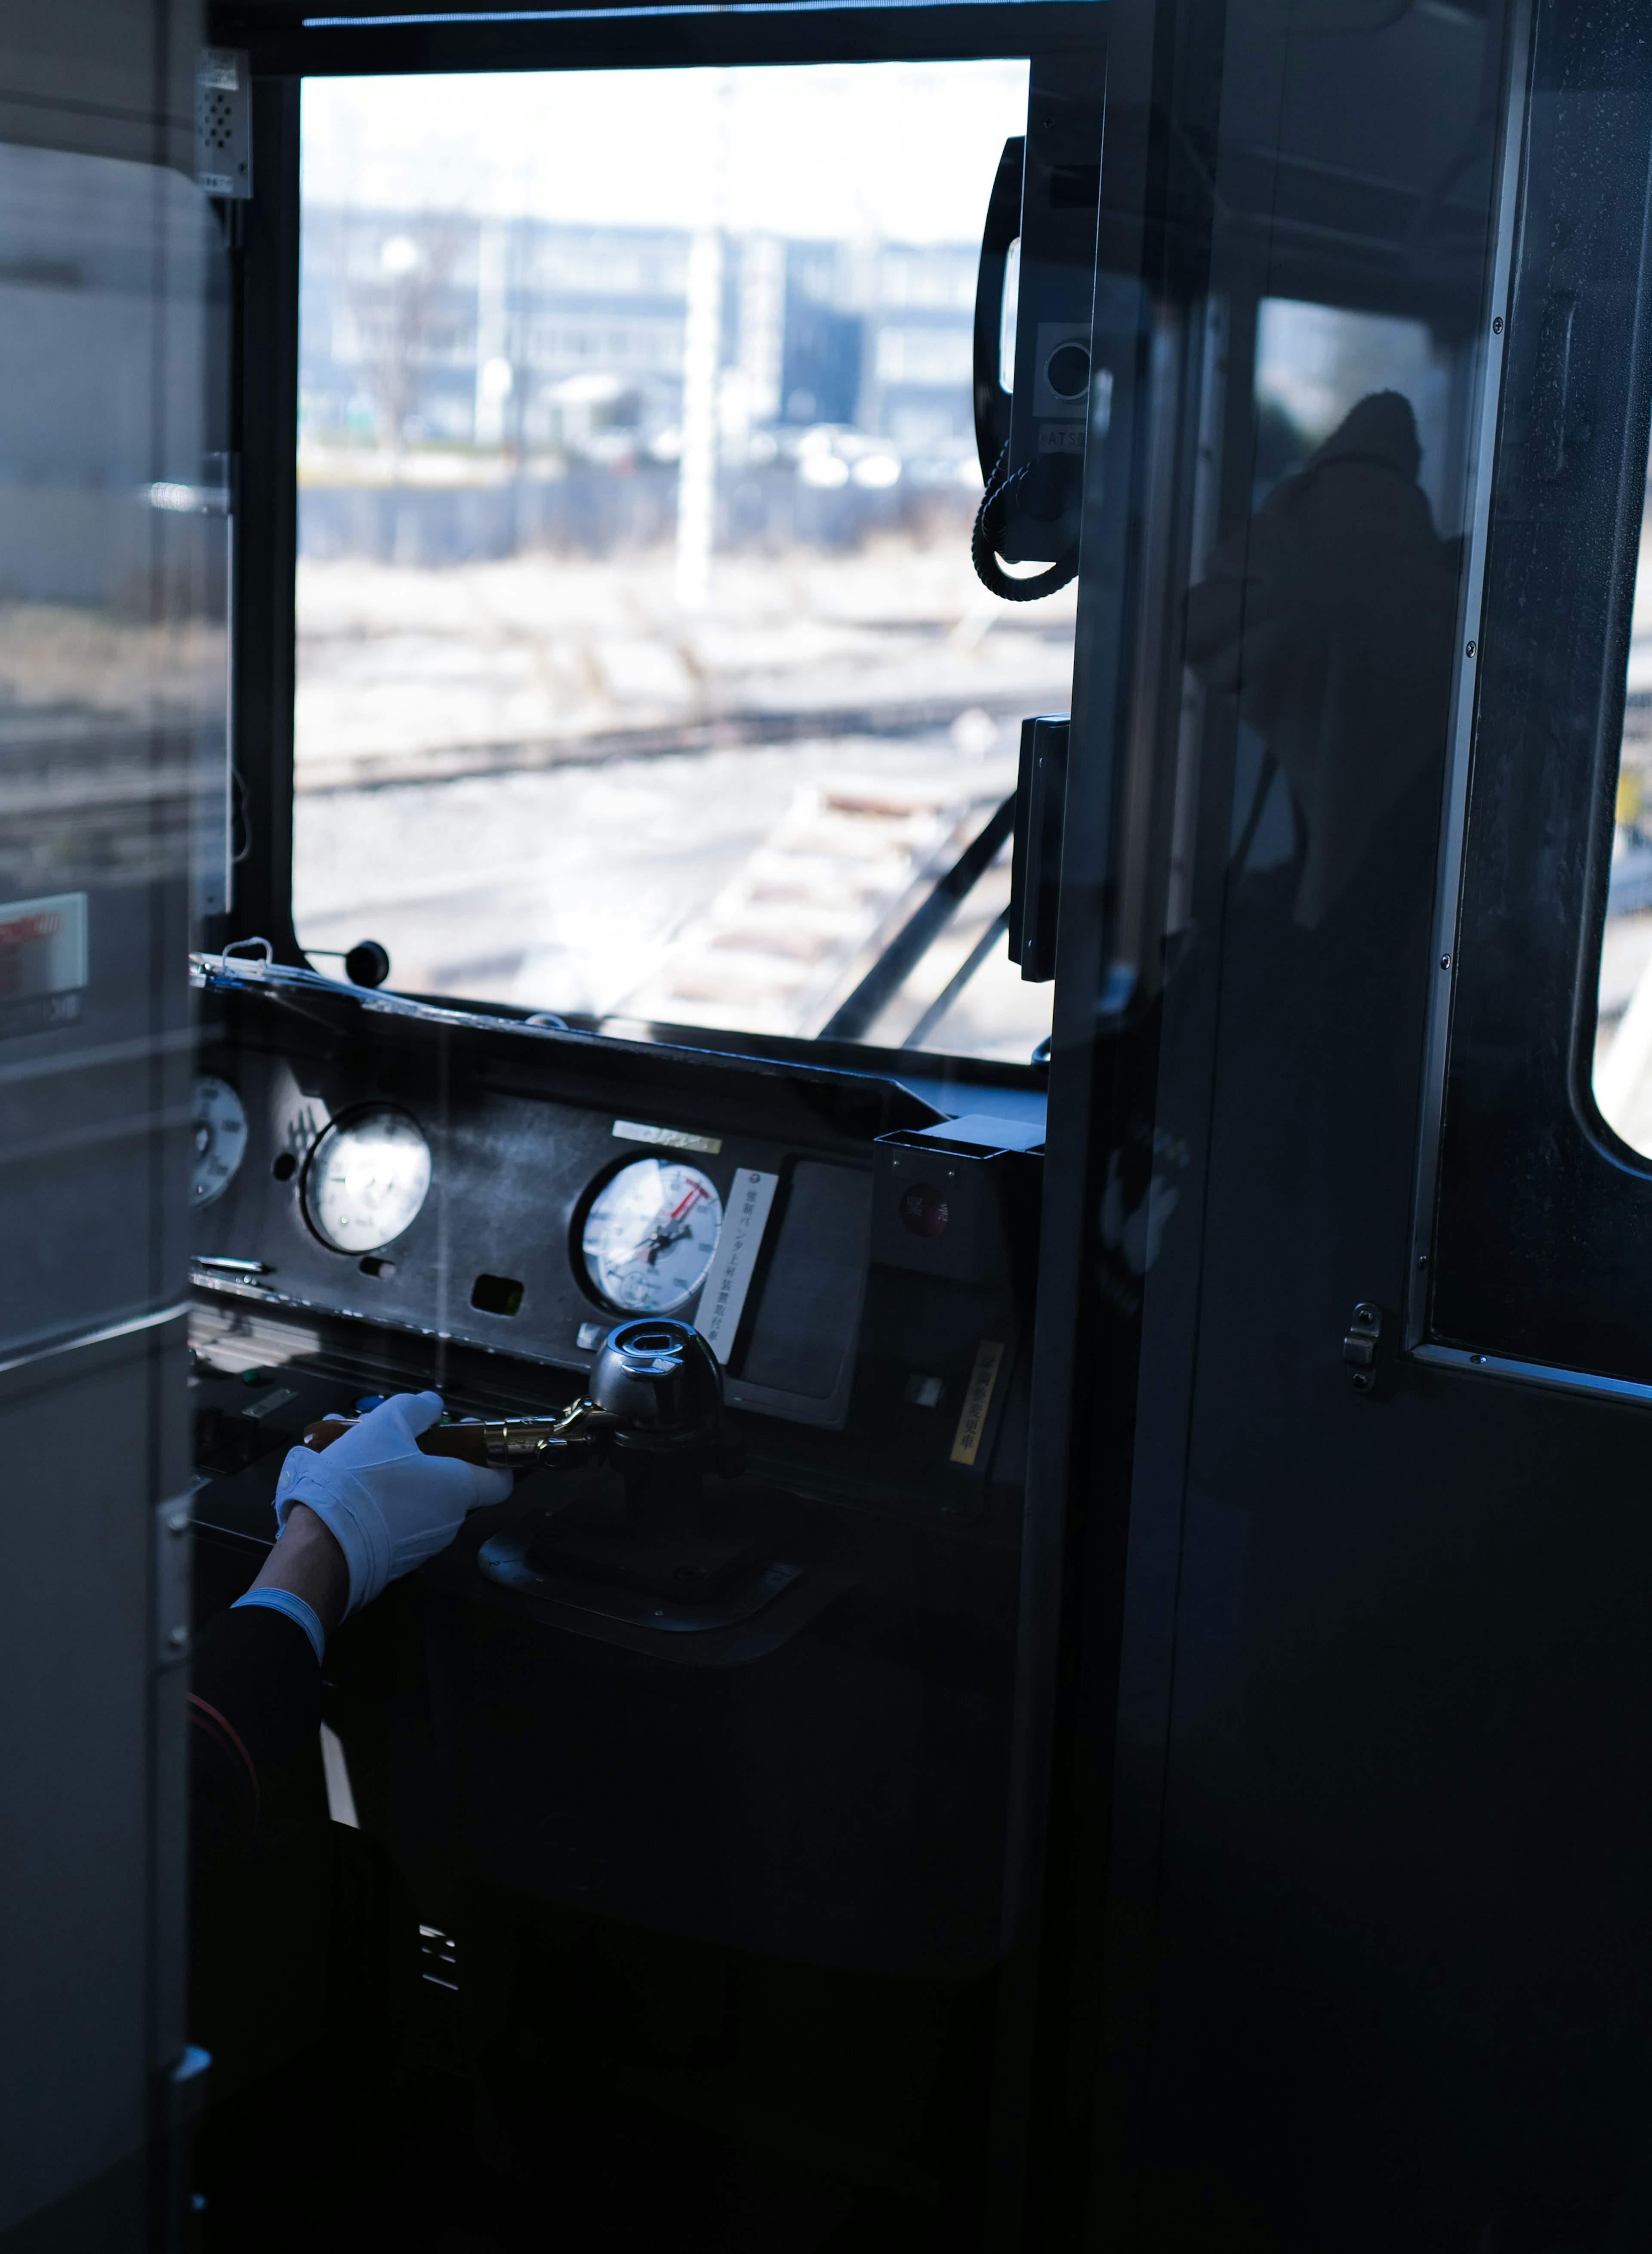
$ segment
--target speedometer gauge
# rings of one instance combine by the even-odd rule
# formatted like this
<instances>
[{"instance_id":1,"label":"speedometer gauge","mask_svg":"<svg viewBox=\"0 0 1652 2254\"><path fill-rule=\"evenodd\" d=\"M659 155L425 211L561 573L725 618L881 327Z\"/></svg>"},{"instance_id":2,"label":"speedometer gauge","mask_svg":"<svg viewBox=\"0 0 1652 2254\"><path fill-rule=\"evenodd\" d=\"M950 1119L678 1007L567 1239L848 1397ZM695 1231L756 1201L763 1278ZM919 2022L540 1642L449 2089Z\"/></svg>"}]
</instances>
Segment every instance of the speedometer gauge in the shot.
<instances>
[{"instance_id":1,"label":"speedometer gauge","mask_svg":"<svg viewBox=\"0 0 1652 2254\"><path fill-rule=\"evenodd\" d=\"M196 1081L192 1111L193 1142L191 1199L192 1208L205 1208L221 1195L239 1168L247 1149L248 1131L245 1112L236 1091L224 1079L205 1074Z\"/></svg>"},{"instance_id":2,"label":"speedometer gauge","mask_svg":"<svg viewBox=\"0 0 1652 2254\"><path fill-rule=\"evenodd\" d=\"M304 1176L303 1200L306 1217L323 1242L343 1253L374 1251L402 1234L419 1214L429 1188L432 1163L428 1144L414 1120L398 1109L380 1107L355 1113L329 1125L312 1149Z\"/></svg>"},{"instance_id":3,"label":"speedometer gauge","mask_svg":"<svg viewBox=\"0 0 1652 2254\"><path fill-rule=\"evenodd\" d=\"M624 1166L606 1184L592 1204L584 1226L581 1247L588 1275L598 1292L615 1307L639 1312L664 1313L682 1306L702 1285L711 1262L722 1222L721 1199L710 1180L694 1166L644 1158Z\"/></svg>"}]
</instances>

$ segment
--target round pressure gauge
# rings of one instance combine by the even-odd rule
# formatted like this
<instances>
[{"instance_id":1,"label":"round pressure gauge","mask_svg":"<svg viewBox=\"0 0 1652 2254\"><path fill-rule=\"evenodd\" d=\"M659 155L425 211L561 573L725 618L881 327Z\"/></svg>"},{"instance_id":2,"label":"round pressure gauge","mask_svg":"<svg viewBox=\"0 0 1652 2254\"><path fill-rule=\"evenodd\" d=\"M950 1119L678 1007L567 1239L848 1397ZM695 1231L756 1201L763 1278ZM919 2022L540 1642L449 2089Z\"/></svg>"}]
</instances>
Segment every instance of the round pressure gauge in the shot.
<instances>
[{"instance_id":1,"label":"round pressure gauge","mask_svg":"<svg viewBox=\"0 0 1652 2254\"><path fill-rule=\"evenodd\" d=\"M312 1226L323 1242L340 1252L363 1253L376 1250L402 1234L417 1216L427 1194L431 1174L430 1152L420 1128L406 1113L390 1107L378 1107L352 1114L329 1126L312 1148L303 1187L304 1209Z\"/></svg>"},{"instance_id":2,"label":"round pressure gauge","mask_svg":"<svg viewBox=\"0 0 1652 2254\"><path fill-rule=\"evenodd\" d=\"M664 1313L682 1306L703 1284L713 1256L722 1221L722 1201L712 1182L696 1167L648 1158L624 1166L603 1187L592 1204L584 1223L581 1248L588 1276L600 1295L617 1308L637 1312Z\"/></svg>"},{"instance_id":3,"label":"round pressure gauge","mask_svg":"<svg viewBox=\"0 0 1652 2254\"><path fill-rule=\"evenodd\" d=\"M192 1102L193 1152L191 1200L192 1208L205 1208L222 1194L240 1166L247 1149L248 1131L245 1112L236 1091L223 1079L206 1074L196 1080Z\"/></svg>"}]
</instances>

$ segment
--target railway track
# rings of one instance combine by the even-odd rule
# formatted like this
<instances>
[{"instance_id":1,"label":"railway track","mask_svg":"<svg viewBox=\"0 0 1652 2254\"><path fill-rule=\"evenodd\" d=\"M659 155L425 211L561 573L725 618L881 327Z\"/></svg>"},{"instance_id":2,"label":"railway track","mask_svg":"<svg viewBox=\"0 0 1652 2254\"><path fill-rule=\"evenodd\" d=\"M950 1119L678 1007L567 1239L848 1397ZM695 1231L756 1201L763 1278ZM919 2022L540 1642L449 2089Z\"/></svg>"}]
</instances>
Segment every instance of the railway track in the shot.
<instances>
[{"instance_id":1,"label":"railway track","mask_svg":"<svg viewBox=\"0 0 1652 2254\"><path fill-rule=\"evenodd\" d=\"M1018 718L1040 705L1024 687L995 694L859 706L837 705L788 710L742 710L673 725L632 728L515 742L470 743L443 750L329 759L324 755L299 763L296 788L305 795L321 796L563 767L593 767L612 760L665 759L835 737L900 740L951 728L966 712L981 712L992 721Z\"/></svg>"}]
</instances>

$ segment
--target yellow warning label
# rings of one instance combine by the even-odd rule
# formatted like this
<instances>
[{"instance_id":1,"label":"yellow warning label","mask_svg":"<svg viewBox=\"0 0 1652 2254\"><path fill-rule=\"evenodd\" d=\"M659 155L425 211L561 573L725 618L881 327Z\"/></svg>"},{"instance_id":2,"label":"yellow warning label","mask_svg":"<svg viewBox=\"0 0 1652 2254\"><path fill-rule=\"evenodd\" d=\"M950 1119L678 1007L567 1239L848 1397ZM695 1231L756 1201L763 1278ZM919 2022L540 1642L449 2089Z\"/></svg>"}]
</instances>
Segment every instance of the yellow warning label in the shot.
<instances>
[{"instance_id":1,"label":"yellow warning label","mask_svg":"<svg viewBox=\"0 0 1652 2254\"><path fill-rule=\"evenodd\" d=\"M950 1460L970 1466L975 1464L1004 1350L1002 1342L984 1340L978 1344L971 1376L955 1435Z\"/></svg>"}]
</instances>

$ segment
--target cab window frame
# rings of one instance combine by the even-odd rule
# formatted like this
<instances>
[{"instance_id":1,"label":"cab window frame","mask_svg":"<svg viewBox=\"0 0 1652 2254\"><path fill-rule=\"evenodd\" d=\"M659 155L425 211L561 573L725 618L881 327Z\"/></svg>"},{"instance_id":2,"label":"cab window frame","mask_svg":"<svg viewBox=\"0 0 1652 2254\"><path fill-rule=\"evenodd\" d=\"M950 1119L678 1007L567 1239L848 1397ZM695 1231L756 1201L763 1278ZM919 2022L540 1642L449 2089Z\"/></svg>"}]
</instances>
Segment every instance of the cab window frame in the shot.
<instances>
[{"instance_id":1,"label":"cab window frame","mask_svg":"<svg viewBox=\"0 0 1652 2254\"><path fill-rule=\"evenodd\" d=\"M430 21L306 18L298 6L216 10L209 36L248 55L252 89L253 189L248 202L228 206L226 244L234 318L234 367L236 568L232 598L232 725L236 866L232 908L203 934L208 948L257 936L269 941L276 961L306 965L292 920L297 501L301 93L304 79L327 76L406 77L460 72L577 72L896 61L1020 60L1060 50L1092 52L1106 38L1106 17L1075 0L990 0L918 6L796 7L781 4L734 14L689 6L466 23L459 10ZM1043 1090L1048 1065L971 1059L946 1051L903 1052L798 1036L767 1036L765 1053L820 1062L829 1046L838 1068L878 1072L899 1056L904 1075ZM731 1028L655 1026L646 1036L702 1048L748 1052L758 1038ZM464 1007L505 1018L527 1015L530 1008L465 1000ZM414 997L453 1006L458 997Z\"/></svg>"},{"instance_id":2,"label":"cab window frame","mask_svg":"<svg viewBox=\"0 0 1652 2254\"><path fill-rule=\"evenodd\" d=\"M1487 323L1507 322L1494 453L1487 460L1480 599L1472 575L1460 646L1460 691L1441 854L1429 1088L1421 1124L1416 1219L1403 1296L1409 1347L1421 1360L1545 1382L1644 1394L1652 1382L1652 1311L1643 1281L1652 1243L1652 1166L1602 1119L1592 1087L1599 978L1652 400L1652 78L1631 9L1618 4L1580 18L1544 0L1533 22L1529 77L1515 92L1518 195L1504 194L1512 237L1490 291Z\"/></svg>"}]
</instances>

